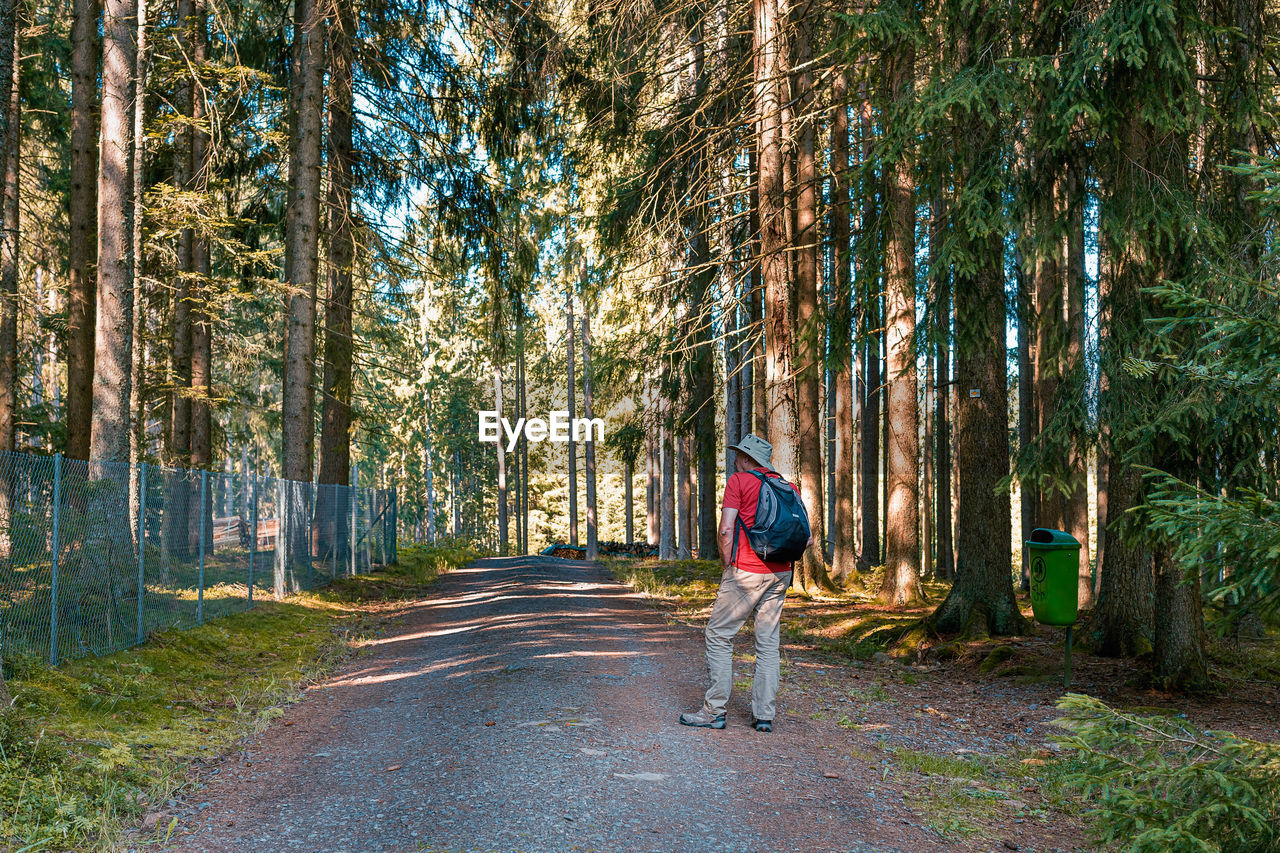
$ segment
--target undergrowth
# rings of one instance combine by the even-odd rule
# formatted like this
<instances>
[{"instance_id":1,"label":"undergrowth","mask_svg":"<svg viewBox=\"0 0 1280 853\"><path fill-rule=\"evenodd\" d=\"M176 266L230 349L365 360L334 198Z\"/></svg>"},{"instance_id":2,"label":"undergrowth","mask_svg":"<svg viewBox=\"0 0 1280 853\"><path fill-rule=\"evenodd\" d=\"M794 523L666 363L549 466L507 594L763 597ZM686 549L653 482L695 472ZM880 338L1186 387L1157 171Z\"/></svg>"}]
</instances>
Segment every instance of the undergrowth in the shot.
<instances>
[{"instance_id":1,"label":"undergrowth","mask_svg":"<svg viewBox=\"0 0 1280 853\"><path fill-rule=\"evenodd\" d=\"M278 601L263 601L253 610L215 619L193 630L156 632L145 645L101 658L78 659L53 669L31 660L8 661L13 706L0 713L0 841L8 849L34 851L108 848L124 826L136 824L145 813L157 810L183 789L191 763L213 758L282 715L281 705L298 700L304 685L328 674L350 653L353 638L376 630L379 610L369 604L412 598L443 572L469 562L477 554L461 547L402 548L399 565ZM161 822L155 833L163 838L170 826Z\"/></svg>"}]
</instances>

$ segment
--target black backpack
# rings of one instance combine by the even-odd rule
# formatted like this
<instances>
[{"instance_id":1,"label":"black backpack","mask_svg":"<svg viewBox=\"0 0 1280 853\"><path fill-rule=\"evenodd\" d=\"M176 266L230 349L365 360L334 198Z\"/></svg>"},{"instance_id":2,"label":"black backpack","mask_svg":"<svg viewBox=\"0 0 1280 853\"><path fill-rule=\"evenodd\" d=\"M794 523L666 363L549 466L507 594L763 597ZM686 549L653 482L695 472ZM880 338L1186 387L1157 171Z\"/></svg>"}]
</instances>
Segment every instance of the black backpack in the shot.
<instances>
[{"instance_id":1,"label":"black backpack","mask_svg":"<svg viewBox=\"0 0 1280 853\"><path fill-rule=\"evenodd\" d=\"M752 549L764 562L792 562L800 558L805 551L811 532L807 514L799 496L792 486L780 477L769 477L757 471L750 471L761 483L753 526L747 528L740 515L736 519L732 560L736 562L738 543L737 528L744 529Z\"/></svg>"}]
</instances>

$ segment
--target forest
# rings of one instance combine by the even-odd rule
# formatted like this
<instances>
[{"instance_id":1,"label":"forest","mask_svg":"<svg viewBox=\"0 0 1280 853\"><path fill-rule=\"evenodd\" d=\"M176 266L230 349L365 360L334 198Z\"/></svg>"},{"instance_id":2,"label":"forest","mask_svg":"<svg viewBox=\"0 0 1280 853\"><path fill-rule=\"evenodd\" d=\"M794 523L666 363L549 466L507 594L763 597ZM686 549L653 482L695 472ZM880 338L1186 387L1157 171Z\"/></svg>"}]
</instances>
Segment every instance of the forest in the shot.
<instances>
[{"instance_id":1,"label":"forest","mask_svg":"<svg viewBox=\"0 0 1280 853\"><path fill-rule=\"evenodd\" d=\"M1063 530L1080 542L1077 640L1163 691L1211 689L1215 644L1276 636L1280 584L1280 6L1273 0L887 0L874 4L796 0L513 0L293 0L0 0L0 158L4 183L0 248L0 451L396 489L401 542L465 542L504 556L581 543L589 559L609 540L665 560L716 559L716 523L734 444L751 432L772 442L774 466L799 486L816 541L795 568L794 593L817 602L855 591L890 608L918 609L927 636L972 638L1027 634L1025 542L1036 527ZM528 418L561 409L606 423L604 442L491 444L475 440L478 411Z\"/></svg>"}]
</instances>

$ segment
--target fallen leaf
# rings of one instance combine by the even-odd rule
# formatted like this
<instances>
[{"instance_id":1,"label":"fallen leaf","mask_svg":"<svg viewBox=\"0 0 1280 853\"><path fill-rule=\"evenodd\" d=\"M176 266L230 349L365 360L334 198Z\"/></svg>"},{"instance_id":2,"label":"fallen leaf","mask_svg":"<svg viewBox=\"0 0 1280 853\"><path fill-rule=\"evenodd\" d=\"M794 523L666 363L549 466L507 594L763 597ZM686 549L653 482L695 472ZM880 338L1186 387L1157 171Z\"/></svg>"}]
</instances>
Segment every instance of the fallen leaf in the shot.
<instances>
[{"instance_id":1,"label":"fallen leaf","mask_svg":"<svg viewBox=\"0 0 1280 853\"><path fill-rule=\"evenodd\" d=\"M402 765L398 764L394 764L387 767L385 769L386 772L390 772L397 771L401 769Z\"/></svg>"},{"instance_id":2,"label":"fallen leaf","mask_svg":"<svg viewBox=\"0 0 1280 853\"><path fill-rule=\"evenodd\" d=\"M487 727L496 725L496 721L486 721L484 725Z\"/></svg>"},{"instance_id":3,"label":"fallen leaf","mask_svg":"<svg viewBox=\"0 0 1280 853\"><path fill-rule=\"evenodd\" d=\"M824 778L833 779L838 779L840 778L839 774L831 772L824 772Z\"/></svg>"},{"instance_id":4,"label":"fallen leaf","mask_svg":"<svg viewBox=\"0 0 1280 853\"><path fill-rule=\"evenodd\" d=\"M289 726L293 726L296 722L292 720L288 720L283 722L283 725L287 727Z\"/></svg>"}]
</instances>

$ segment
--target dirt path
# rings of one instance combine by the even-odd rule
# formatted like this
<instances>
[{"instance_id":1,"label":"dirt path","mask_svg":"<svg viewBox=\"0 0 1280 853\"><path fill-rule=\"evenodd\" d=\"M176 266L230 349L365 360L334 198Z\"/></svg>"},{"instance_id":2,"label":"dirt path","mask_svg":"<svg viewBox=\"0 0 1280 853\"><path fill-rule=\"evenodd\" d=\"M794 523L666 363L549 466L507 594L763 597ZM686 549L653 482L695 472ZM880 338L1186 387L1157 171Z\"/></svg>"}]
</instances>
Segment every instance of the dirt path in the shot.
<instances>
[{"instance_id":1,"label":"dirt path","mask_svg":"<svg viewBox=\"0 0 1280 853\"><path fill-rule=\"evenodd\" d=\"M807 720L782 718L771 736L750 731L744 691L735 691L726 731L697 730L676 725L678 713L698 706L705 679L699 635L649 608L595 564L544 557L482 560L437 582L431 599L410 605L392 628L340 675L316 687L278 723L210 773L192 801L173 849L184 851L732 851L918 851L992 848L938 843L898 798L886 797L859 761L816 743Z\"/></svg>"}]
</instances>

